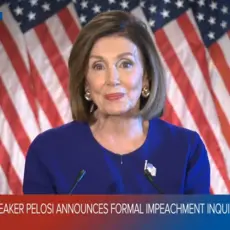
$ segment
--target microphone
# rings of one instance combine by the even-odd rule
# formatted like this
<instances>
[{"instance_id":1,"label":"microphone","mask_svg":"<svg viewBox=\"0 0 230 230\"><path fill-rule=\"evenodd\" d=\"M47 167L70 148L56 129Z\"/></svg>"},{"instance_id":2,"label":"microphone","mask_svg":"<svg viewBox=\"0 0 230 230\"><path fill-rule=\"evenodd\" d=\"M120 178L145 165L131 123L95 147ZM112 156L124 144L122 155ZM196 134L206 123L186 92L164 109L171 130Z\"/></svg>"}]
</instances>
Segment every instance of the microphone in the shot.
<instances>
[{"instance_id":1,"label":"microphone","mask_svg":"<svg viewBox=\"0 0 230 230\"><path fill-rule=\"evenodd\" d=\"M148 170L146 168L144 171L144 174L147 179L151 184L158 192L158 193L163 194L164 194L164 193L154 181L152 176Z\"/></svg>"},{"instance_id":2,"label":"microphone","mask_svg":"<svg viewBox=\"0 0 230 230\"><path fill-rule=\"evenodd\" d=\"M86 172L83 168L78 174L76 178L76 180L68 194L71 195L78 184L82 179L85 175L86 173Z\"/></svg>"}]
</instances>

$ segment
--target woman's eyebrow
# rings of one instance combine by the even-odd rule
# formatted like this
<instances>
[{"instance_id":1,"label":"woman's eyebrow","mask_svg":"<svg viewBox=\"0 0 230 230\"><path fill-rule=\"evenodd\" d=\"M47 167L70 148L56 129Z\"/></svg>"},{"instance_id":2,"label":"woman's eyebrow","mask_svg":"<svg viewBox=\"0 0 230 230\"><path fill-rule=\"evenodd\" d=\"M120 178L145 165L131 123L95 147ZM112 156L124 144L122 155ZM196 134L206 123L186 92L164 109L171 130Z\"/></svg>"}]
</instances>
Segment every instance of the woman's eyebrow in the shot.
<instances>
[{"instance_id":1,"label":"woman's eyebrow","mask_svg":"<svg viewBox=\"0 0 230 230\"><path fill-rule=\"evenodd\" d=\"M121 53L117 55L117 58L120 58L126 56L134 56L134 54L130 52L123 52L125 53ZM90 55L89 59L90 58L94 58L102 60L104 60L104 57L99 55L92 55L94 54Z\"/></svg>"}]
</instances>

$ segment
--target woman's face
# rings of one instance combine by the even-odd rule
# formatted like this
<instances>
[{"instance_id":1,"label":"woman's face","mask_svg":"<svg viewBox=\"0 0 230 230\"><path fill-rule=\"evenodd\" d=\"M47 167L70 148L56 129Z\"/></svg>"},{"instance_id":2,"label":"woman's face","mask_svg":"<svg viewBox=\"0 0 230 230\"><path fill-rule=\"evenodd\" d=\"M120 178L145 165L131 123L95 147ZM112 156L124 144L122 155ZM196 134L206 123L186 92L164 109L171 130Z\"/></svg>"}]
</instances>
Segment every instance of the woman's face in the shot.
<instances>
[{"instance_id":1,"label":"woman's face","mask_svg":"<svg viewBox=\"0 0 230 230\"><path fill-rule=\"evenodd\" d=\"M93 47L90 54L86 78L86 84L85 89L88 90L93 101L97 106L100 112L107 115L119 115L126 114L133 111L137 111L139 108L139 100L143 86L148 86L147 78L144 75L144 70L140 51L136 45L129 40L123 37L113 36L105 37L98 40Z\"/></svg>"}]
</instances>

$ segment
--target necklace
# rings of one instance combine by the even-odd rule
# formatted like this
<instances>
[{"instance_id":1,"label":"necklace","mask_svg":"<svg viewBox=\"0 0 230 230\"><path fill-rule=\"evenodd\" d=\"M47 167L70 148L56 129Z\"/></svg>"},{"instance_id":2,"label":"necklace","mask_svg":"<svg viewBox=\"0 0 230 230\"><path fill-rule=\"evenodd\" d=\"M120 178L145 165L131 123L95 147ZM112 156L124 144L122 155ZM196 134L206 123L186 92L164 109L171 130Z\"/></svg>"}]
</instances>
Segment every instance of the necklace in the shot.
<instances>
[{"instance_id":1,"label":"necklace","mask_svg":"<svg viewBox=\"0 0 230 230\"><path fill-rule=\"evenodd\" d=\"M123 156L121 154L121 162L120 162L122 166L123 162Z\"/></svg>"}]
</instances>

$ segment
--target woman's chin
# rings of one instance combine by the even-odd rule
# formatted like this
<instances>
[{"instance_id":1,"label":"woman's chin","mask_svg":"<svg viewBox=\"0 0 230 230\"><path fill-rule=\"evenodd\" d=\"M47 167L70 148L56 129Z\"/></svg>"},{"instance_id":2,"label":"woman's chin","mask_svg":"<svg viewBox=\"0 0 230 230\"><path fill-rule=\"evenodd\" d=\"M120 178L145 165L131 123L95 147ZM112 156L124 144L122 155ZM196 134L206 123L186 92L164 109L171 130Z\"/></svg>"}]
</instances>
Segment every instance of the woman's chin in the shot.
<instances>
[{"instance_id":1,"label":"woman's chin","mask_svg":"<svg viewBox=\"0 0 230 230\"><path fill-rule=\"evenodd\" d=\"M131 112L131 110L127 108L115 108L117 109L114 108L112 109L110 109L106 111L108 115L113 116L121 116L127 114Z\"/></svg>"}]
</instances>

